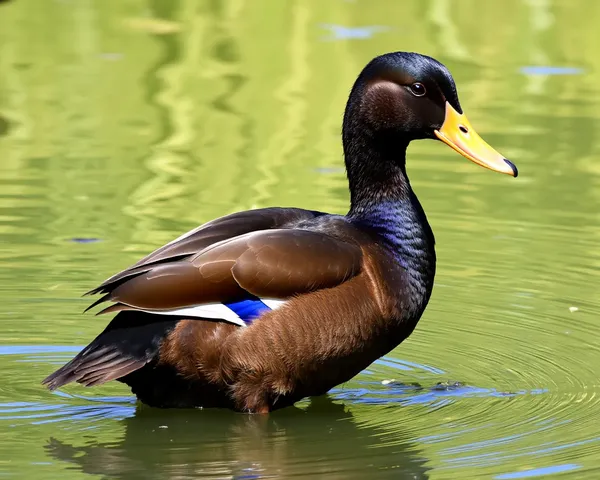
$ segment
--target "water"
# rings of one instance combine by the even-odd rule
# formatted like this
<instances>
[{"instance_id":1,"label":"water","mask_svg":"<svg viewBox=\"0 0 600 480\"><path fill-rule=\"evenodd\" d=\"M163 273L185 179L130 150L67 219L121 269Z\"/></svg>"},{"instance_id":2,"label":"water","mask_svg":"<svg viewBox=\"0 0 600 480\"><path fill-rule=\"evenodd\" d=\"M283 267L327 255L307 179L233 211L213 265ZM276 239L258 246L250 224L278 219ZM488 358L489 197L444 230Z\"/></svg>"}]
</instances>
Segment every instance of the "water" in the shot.
<instances>
[{"instance_id":1,"label":"water","mask_svg":"<svg viewBox=\"0 0 600 480\"><path fill-rule=\"evenodd\" d=\"M0 2L0 476L10 478L289 478L477 478L510 479L558 476L595 479L600 465L600 434L595 424L600 411L600 249L600 95L600 36L597 32L600 3L590 0L481 2L477 0L321 1L202 2L29 0ZM51 395L39 385L40 380L72 356L105 325L106 319L80 315L88 302L79 295L149 251L202 222L233 211L276 204L344 212L349 199L341 161L339 131L344 102L357 72L375 54L397 49L419 51L441 59L455 74L463 107L480 134L518 165L521 175L515 180L480 169L437 142L420 142L409 149L409 174L437 235L438 273L431 303L414 334L394 352L324 398L262 418L217 411L157 411L137 406L126 388L117 383L94 389L71 386Z\"/></svg>"}]
</instances>

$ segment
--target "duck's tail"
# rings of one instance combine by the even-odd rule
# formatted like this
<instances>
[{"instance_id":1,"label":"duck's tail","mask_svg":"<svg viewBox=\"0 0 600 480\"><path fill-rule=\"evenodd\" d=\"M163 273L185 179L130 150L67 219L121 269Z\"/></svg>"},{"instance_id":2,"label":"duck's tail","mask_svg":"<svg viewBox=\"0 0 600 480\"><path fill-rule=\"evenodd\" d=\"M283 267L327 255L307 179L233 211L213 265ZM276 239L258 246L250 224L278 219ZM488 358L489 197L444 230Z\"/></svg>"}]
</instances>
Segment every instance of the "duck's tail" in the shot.
<instances>
[{"instance_id":1,"label":"duck's tail","mask_svg":"<svg viewBox=\"0 0 600 480\"><path fill-rule=\"evenodd\" d=\"M180 319L151 314L137 311L124 311L117 314L104 331L98 336L74 358L42 381L51 391L71 382L75 382L88 386L98 385L113 380L122 378L143 367L157 358L161 342L173 329Z\"/></svg>"}]
</instances>

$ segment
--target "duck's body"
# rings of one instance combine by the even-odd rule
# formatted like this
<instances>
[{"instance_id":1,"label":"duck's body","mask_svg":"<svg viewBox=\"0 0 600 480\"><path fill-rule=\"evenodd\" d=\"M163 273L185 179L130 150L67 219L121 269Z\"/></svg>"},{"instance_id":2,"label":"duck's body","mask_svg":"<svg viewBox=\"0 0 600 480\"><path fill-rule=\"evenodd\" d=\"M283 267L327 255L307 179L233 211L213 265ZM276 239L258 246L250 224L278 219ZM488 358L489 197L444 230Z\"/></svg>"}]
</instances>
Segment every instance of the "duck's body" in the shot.
<instances>
[{"instance_id":1,"label":"duck's body","mask_svg":"<svg viewBox=\"0 0 600 480\"><path fill-rule=\"evenodd\" d=\"M106 294L100 300L114 303L103 312L119 312L102 334L68 364L43 381L52 389L73 381L92 386L114 379L127 383L142 402L159 407L225 407L247 412L266 412L292 404L304 397L319 395L348 380L402 342L413 331L431 296L435 270L434 237L405 173L405 150L410 140L435 135L478 163L492 162L443 137L449 111L436 95L456 110L460 110L451 78L443 66L431 59L414 54L395 53L376 58L360 75L350 97L344 121L344 148L351 193L351 211L344 216L291 208L272 208L242 212L217 219L171 242L90 292ZM408 76L411 92L419 70L424 70L438 87L423 119L405 120L413 101L400 89ZM491 165L494 169L517 175L511 163Z\"/></svg>"},{"instance_id":2,"label":"duck's body","mask_svg":"<svg viewBox=\"0 0 600 480\"><path fill-rule=\"evenodd\" d=\"M90 386L116 377L129 385L143 403L161 407L219 406L254 412L289 406L303 397L321 394L351 378L404 340L414 329L432 291L435 263L433 240L429 230L415 237L414 249L404 251L396 245L410 233L367 219L324 214L300 209L268 208L230 215L214 221L158 251L101 285L94 293L108 293L117 304L109 309L137 308L119 312L107 328L66 370L68 377L56 376L56 381L75 380ZM246 326L235 325L233 316L227 322L164 313L190 305L211 305L193 315L219 314L215 300L227 298L221 309L228 309L241 300L249 300L250 316L236 310ZM417 229L420 225L420 211L404 208L404 220L410 211ZM269 304L256 320L249 318L259 302ZM391 238L382 241L383 232ZM287 254L292 245L295 255Z\"/></svg>"}]
</instances>

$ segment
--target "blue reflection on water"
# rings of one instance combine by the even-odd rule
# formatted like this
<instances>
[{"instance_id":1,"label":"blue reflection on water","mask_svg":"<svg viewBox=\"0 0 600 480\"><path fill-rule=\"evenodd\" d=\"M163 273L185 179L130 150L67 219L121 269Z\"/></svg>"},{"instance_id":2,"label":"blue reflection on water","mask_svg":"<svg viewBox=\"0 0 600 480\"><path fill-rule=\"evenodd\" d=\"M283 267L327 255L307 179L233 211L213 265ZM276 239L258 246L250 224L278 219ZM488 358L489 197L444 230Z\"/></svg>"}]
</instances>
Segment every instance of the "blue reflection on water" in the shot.
<instances>
[{"instance_id":1,"label":"blue reflection on water","mask_svg":"<svg viewBox=\"0 0 600 480\"><path fill-rule=\"evenodd\" d=\"M521 479L560 473L576 470L581 468L581 466L576 464L562 464L564 465L559 465L540 468L523 471L504 474L498 475L494 478L498 480Z\"/></svg>"},{"instance_id":2,"label":"blue reflection on water","mask_svg":"<svg viewBox=\"0 0 600 480\"><path fill-rule=\"evenodd\" d=\"M363 39L370 39L377 33L381 33L390 30L390 27L375 25L359 27L349 27L333 24L321 24L322 28L330 31L331 35L323 38L323 40L330 40Z\"/></svg>"},{"instance_id":3,"label":"blue reflection on water","mask_svg":"<svg viewBox=\"0 0 600 480\"><path fill-rule=\"evenodd\" d=\"M520 72L526 75L579 75L585 72L582 68L572 67L545 66L544 66L524 66L520 68Z\"/></svg>"},{"instance_id":4,"label":"blue reflection on water","mask_svg":"<svg viewBox=\"0 0 600 480\"><path fill-rule=\"evenodd\" d=\"M77 353L84 348L81 346L67 346L45 345L5 345L0 347L0 355L13 355L36 354L61 353ZM43 358L46 358L45 354Z\"/></svg>"},{"instance_id":5,"label":"blue reflection on water","mask_svg":"<svg viewBox=\"0 0 600 480\"><path fill-rule=\"evenodd\" d=\"M98 238L88 237L75 237L71 239L72 242L85 244L86 243L94 243L102 241Z\"/></svg>"}]
</instances>

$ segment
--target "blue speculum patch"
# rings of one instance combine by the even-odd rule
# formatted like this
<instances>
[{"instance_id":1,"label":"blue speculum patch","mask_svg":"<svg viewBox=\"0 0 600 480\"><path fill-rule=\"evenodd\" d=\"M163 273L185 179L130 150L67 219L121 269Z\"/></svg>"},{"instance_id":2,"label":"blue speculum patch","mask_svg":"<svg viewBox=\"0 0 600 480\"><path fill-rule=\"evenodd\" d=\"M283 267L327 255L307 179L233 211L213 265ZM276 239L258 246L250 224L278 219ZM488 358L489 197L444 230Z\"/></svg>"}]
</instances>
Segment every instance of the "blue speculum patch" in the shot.
<instances>
[{"instance_id":1,"label":"blue speculum patch","mask_svg":"<svg viewBox=\"0 0 600 480\"><path fill-rule=\"evenodd\" d=\"M241 300L243 301L223 304L237 315L246 323L250 323L261 315L265 311L271 309L258 298L254 297L253 299Z\"/></svg>"}]
</instances>

